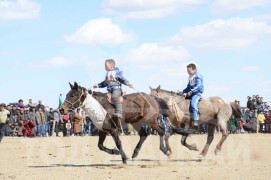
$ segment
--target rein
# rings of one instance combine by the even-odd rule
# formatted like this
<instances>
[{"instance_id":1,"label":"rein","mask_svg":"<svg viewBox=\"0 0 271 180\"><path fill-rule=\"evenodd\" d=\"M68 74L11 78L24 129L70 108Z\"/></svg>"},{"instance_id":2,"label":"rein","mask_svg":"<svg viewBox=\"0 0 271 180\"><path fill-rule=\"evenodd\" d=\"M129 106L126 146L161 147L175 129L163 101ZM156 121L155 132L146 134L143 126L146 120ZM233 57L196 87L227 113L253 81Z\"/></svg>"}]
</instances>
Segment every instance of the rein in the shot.
<instances>
[{"instance_id":1,"label":"rein","mask_svg":"<svg viewBox=\"0 0 271 180\"><path fill-rule=\"evenodd\" d=\"M179 104L185 100L185 98L179 101L180 102L175 102L175 101L174 99L175 104ZM174 105L169 105L167 106L172 107ZM169 96L172 97L172 95ZM168 99L169 99L169 98L168 97Z\"/></svg>"},{"instance_id":2,"label":"rein","mask_svg":"<svg viewBox=\"0 0 271 180\"><path fill-rule=\"evenodd\" d=\"M133 87L131 88L133 89L143 97L152 108L152 105L142 93Z\"/></svg>"}]
</instances>

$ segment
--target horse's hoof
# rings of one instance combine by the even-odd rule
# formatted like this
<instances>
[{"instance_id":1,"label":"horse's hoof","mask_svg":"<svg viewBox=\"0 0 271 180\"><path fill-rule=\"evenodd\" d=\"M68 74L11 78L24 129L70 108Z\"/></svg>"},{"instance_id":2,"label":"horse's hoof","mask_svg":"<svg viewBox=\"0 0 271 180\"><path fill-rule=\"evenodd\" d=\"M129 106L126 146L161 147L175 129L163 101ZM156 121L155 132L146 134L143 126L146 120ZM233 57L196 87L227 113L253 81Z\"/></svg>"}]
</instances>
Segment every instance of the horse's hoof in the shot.
<instances>
[{"instance_id":1,"label":"horse's hoof","mask_svg":"<svg viewBox=\"0 0 271 180\"><path fill-rule=\"evenodd\" d=\"M134 153L132 156L132 159L136 158L138 155L138 153Z\"/></svg>"},{"instance_id":2,"label":"horse's hoof","mask_svg":"<svg viewBox=\"0 0 271 180\"><path fill-rule=\"evenodd\" d=\"M204 155L203 154L199 154L198 157L200 159L204 158Z\"/></svg>"},{"instance_id":3,"label":"horse's hoof","mask_svg":"<svg viewBox=\"0 0 271 180\"><path fill-rule=\"evenodd\" d=\"M166 154L168 156L169 156L173 153L171 151L167 151Z\"/></svg>"},{"instance_id":4,"label":"horse's hoof","mask_svg":"<svg viewBox=\"0 0 271 180\"><path fill-rule=\"evenodd\" d=\"M123 164L127 165L127 160L123 160Z\"/></svg>"},{"instance_id":5,"label":"horse's hoof","mask_svg":"<svg viewBox=\"0 0 271 180\"><path fill-rule=\"evenodd\" d=\"M192 144L191 147L190 151L191 150L198 151L200 150L198 149L196 144Z\"/></svg>"},{"instance_id":6,"label":"horse's hoof","mask_svg":"<svg viewBox=\"0 0 271 180\"><path fill-rule=\"evenodd\" d=\"M219 155L221 151L221 148L217 147L216 146L215 152L214 150L215 155Z\"/></svg>"},{"instance_id":7,"label":"horse's hoof","mask_svg":"<svg viewBox=\"0 0 271 180\"><path fill-rule=\"evenodd\" d=\"M172 158L172 157L172 153L167 156L169 160L170 159Z\"/></svg>"},{"instance_id":8,"label":"horse's hoof","mask_svg":"<svg viewBox=\"0 0 271 180\"><path fill-rule=\"evenodd\" d=\"M217 149L214 151L215 155L220 155L221 153L221 151Z\"/></svg>"}]
</instances>

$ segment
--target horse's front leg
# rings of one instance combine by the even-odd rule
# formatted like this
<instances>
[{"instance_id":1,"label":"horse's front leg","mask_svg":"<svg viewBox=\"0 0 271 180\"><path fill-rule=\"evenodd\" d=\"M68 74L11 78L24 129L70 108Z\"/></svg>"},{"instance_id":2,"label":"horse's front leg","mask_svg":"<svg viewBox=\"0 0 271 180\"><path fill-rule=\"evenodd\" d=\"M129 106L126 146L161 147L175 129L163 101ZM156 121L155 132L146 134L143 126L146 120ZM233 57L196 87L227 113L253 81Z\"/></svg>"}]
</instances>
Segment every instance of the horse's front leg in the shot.
<instances>
[{"instance_id":1,"label":"horse's front leg","mask_svg":"<svg viewBox=\"0 0 271 180\"><path fill-rule=\"evenodd\" d=\"M122 158L123 163L126 164L127 164L127 157L122 148L122 144L120 138L119 139L118 129L111 129L113 130L109 133L113 136L112 137L114 140L117 147L118 148Z\"/></svg>"},{"instance_id":2,"label":"horse's front leg","mask_svg":"<svg viewBox=\"0 0 271 180\"><path fill-rule=\"evenodd\" d=\"M139 132L140 139L137 145L134 150L134 152L132 156L133 159L137 157L142 146L142 145L146 139L148 135L144 129L142 127L141 130Z\"/></svg>"},{"instance_id":3,"label":"horse's front leg","mask_svg":"<svg viewBox=\"0 0 271 180\"><path fill-rule=\"evenodd\" d=\"M182 135L181 142L182 145L186 147L190 150L199 151L199 149L198 149L196 144L189 144L186 142L188 135ZM185 123L185 129L188 129L189 128L189 124L187 123Z\"/></svg>"},{"instance_id":4,"label":"horse's front leg","mask_svg":"<svg viewBox=\"0 0 271 180\"><path fill-rule=\"evenodd\" d=\"M101 151L104 151L109 154L114 155L118 155L120 154L119 150L115 149L110 149L106 148L103 144L105 140L107 133L108 132L100 131L99 132L99 139L98 146Z\"/></svg>"}]
</instances>

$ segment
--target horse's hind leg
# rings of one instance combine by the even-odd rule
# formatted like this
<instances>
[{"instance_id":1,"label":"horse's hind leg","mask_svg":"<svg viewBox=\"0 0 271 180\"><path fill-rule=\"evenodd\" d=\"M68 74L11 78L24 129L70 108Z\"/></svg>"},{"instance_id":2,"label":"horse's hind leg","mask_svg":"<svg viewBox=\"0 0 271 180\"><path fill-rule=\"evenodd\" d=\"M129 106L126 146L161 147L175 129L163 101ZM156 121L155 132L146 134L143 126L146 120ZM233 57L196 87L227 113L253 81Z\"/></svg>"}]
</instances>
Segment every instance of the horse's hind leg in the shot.
<instances>
[{"instance_id":1,"label":"horse's hind leg","mask_svg":"<svg viewBox=\"0 0 271 180\"><path fill-rule=\"evenodd\" d=\"M171 148L169 144L169 139L171 135L172 134L167 133L165 136L165 143L167 150L167 156L169 156L173 153L172 152Z\"/></svg>"},{"instance_id":2,"label":"horse's hind leg","mask_svg":"<svg viewBox=\"0 0 271 180\"><path fill-rule=\"evenodd\" d=\"M222 145L228 136L229 134L226 128L220 126L222 134L222 138L221 139L217 145L215 151L214 151L217 156L220 151L221 151Z\"/></svg>"},{"instance_id":3,"label":"horse's hind leg","mask_svg":"<svg viewBox=\"0 0 271 180\"><path fill-rule=\"evenodd\" d=\"M164 144L164 132L159 126L157 122L157 119L156 122L151 124L150 124L152 129L156 130L158 133L160 137L160 150L166 155L170 154L168 153L168 149L167 148Z\"/></svg>"},{"instance_id":4,"label":"horse's hind leg","mask_svg":"<svg viewBox=\"0 0 271 180\"><path fill-rule=\"evenodd\" d=\"M208 124L208 135L206 144L204 148L200 154L200 156L205 157L208 151L209 147L212 142L214 138L215 126L216 128L216 126L212 124Z\"/></svg>"},{"instance_id":5,"label":"horse's hind leg","mask_svg":"<svg viewBox=\"0 0 271 180\"><path fill-rule=\"evenodd\" d=\"M137 157L142 146L142 145L146 139L148 135L144 129L142 127L141 130L139 132L140 139L137 145L134 150L134 152L132 156L133 159Z\"/></svg>"},{"instance_id":6,"label":"horse's hind leg","mask_svg":"<svg viewBox=\"0 0 271 180\"><path fill-rule=\"evenodd\" d=\"M103 144L105 140L107 133L108 132L100 131L99 132L99 139L98 146L101 151L105 151L107 153L113 155L118 155L121 153L116 149L110 149L106 148Z\"/></svg>"},{"instance_id":7,"label":"horse's hind leg","mask_svg":"<svg viewBox=\"0 0 271 180\"><path fill-rule=\"evenodd\" d=\"M122 158L123 163L126 164L127 164L127 157L122 148L122 144L120 138L119 139L118 129L113 129L110 133L112 136L114 140L117 147L118 148Z\"/></svg>"}]
</instances>

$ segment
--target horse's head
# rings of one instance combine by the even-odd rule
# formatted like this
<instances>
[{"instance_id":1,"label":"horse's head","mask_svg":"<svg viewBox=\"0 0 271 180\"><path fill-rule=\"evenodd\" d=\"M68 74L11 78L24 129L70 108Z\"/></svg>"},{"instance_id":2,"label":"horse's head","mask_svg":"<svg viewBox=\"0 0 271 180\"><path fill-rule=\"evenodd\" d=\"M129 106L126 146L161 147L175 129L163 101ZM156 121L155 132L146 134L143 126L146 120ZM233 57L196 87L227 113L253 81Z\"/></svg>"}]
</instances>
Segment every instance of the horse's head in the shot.
<instances>
[{"instance_id":1,"label":"horse's head","mask_svg":"<svg viewBox=\"0 0 271 180\"><path fill-rule=\"evenodd\" d=\"M163 99L168 98L170 95L170 91L168 91L161 89L161 86L160 85L156 88L149 87L151 91L150 94L152 96Z\"/></svg>"},{"instance_id":2,"label":"horse's head","mask_svg":"<svg viewBox=\"0 0 271 180\"><path fill-rule=\"evenodd\" d=\"M68 112L73 110L81 106L83 103L86 97L88 92L86 88L80 86L75 82L73 86L71 83L69 83L71 88L71 89L67 94L65 100L60 109L64 114L67 114Z\"/></svg>"},{"instance_id":3,"label":"horse's head","mask_svg":"<svg viewBox=\"0 0 271 180\"><path fill-rule=\"evenodd\" d=\"M152 96L163 99L168 99L171 95L174 96L181 95L183 94L174 93L176 92L161 89L161 86L160 85L156 88L149 87L151 91L150 94Z\"/></svg>"}]
</instances>

